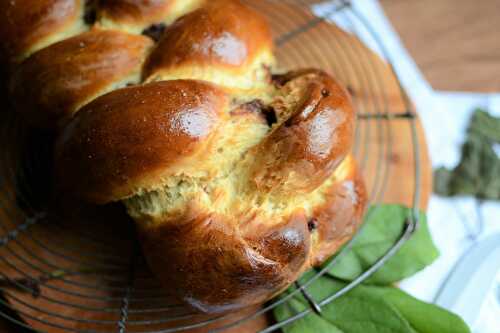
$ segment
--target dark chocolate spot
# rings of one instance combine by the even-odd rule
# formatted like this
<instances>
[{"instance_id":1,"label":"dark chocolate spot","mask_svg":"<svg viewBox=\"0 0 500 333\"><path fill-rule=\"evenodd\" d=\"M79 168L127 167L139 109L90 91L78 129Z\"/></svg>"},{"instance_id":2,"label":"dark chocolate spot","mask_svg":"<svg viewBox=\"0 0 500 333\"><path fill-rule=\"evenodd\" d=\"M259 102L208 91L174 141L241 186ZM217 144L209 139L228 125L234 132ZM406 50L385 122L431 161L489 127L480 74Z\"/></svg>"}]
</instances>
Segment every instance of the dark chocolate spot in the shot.
<instances>
[{"instance_id":1,"label":"dark chocolate spot","mask_svg":"<svg viewBox=\"0 0 500 333\"><path fill-rule=\"evenodd\" d=\"M313 231L313 230L317 229L318 225L318 223L317 219L313 218L308 221L308 227L309 231Z\"/></svg>"},{"instance_id":2,"label":"dark chocolate spot","mask_svg":"<svg viewBox=\"0 0 500 333\"><path fill-rule=\"evenodd\" d=\"M290 81L289 77L287 75L279 74L273 74L271 77L272 82L278 87L282 87L289 81Z\"/></svg>"},{"instance_id":3,"label":"dark chocolate spot","mask_svg":"<svg viewBox=\"0 0 500 333\"><path fill-rule=\"evenodd\" d=\"M85 1L84 14L84 22L89 25L91 25L95 23L97 18L97 14L96 1L94 0L87 0Z\"/></svg>"},{"instance_id":4,"label":"dark chocolate spot","mask_svg":"<svg viewBox=\"0 0 500 333\"><path fill-rule=\"evenodd\" d=\"M269 106L262 110L264 115L265 115L266 121L269 127L272 127L276 122L277 124L277 118L275 110L273 107Z\"/></svg>"},{"instance_id":5,"label":"dark chocolate spot","mask_svg":"<svg viewBox=\"0 0 500 333\"><path fill-rule=\"evenodd\" d=\"M126 88L127 87L135 86L137 84L133 82L127 82L126 84Z\"/></svg>"},{"instance_id":6,"label":"dark chocolate spot","mask_svg":"<svg viewBox=\"0 0 500 333\"><path fill-rule=\"evenodd\" d=\"M158 42L161 38L167 26L163 23L156 23L158 24L153 24L147 28L142 32L142 34L151 38L155 41Z\"/></svg>"},{"instance_id":7,"label":"dark chocolate spot","mask_svg":"<svg viewBox=\"0 0 500 333\"><path fill-rule=\"evenodd\" d=\"M256 99L249 102L245 103L241 105L241 109L247 112L261 112L263 116L264 116L269 127L272 127L273 124L277 123L277 118L276 113L273 107L268 105L265 105L263 101L259 99Z\"/></svg>"}]
</instances>

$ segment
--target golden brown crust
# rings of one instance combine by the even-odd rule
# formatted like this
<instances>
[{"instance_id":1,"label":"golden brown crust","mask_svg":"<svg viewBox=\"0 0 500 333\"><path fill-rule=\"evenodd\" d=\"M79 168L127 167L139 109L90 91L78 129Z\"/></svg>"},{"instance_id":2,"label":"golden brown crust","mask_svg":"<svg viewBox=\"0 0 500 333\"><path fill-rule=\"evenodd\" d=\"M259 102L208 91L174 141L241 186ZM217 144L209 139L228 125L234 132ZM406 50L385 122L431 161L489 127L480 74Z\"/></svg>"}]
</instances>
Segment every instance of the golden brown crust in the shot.
<instances>
[{"instance_id":1,"label":"golden brown crust","mask_svg":"<svg viewBox=\"0 0 500 333\"><path fill-rule=\"evenodd\" d=\"M68 189L73 193L98 203L104 203L125 198L144 189L150 189L162 184L162 178L169 174L165 170L172 170L182 162L203 150L219 120L219 115L227 101L224 92L212 85L204 82L178 80L180 81L166 81L120 89L102 96L84 107L73 119L63 131L56 147L56 156L62 188Z\"/></svg>"},{"instance_id":2,"label":"golden brown crust","mask_svg":"<svg viewBox=\"0 0 500 333\"><path fill-rule=\"evenodd\" d=\"M285 91L292 90L298 85L302 91L296 110L259 145L255 154L258 160L254 165L253 178L258 188L262 190L271 190L310 192L322 184L345 157L351 148L354 137L354 112L352 108L350 98L346 90L330 76L323 71L307 69L286 74L275 78Z\"/></svg>"},{"instance_id":3,"label":"golden brown crust","mask_svg":"<svg viewBox=\"0 0 500 333\"><path fill-rule=\"evenodd\" d=\"M144 77L150 79L167 74L179 68L186 67L191 67L193 71L204 70L211 70L215 67L230 71L235 75L240 75L248 69L259 55L272 52L272 38L269 28L264 19L260 14L243 5L238 0L218 0L216 1L209 1L206 5L179 19L165 30L164 36L146 63Z\"/></svg>"},{"instance_id":4,"label":"golden brown crust","mask_svg":"<svg viewBox=\"0 0 500 333\"><path fill-rule=\"evenodd\" d=\"M169 23L183 13L183 8L191 9L203 0L107 0L99 2L99 20L106 25L112 25L125 28L130 31L139 32L154 24L165 23Z\"/></svg>"},{"instance_id":5,"label":"golden brown crust","mask_svg":"<svg viewBox=\"0 0 500 333\"><path fill-rule=\"evenodd\" d=\"M17 0L13 1L5 0L0 2L0 38L2 42L0 49L0 60L8 64L17 62L25 58L31 53L51 43L73 34L80 32L83 28L83 23L81 19L83 16L83 0Z\"/></svg>"},{"instance_id":6,"label":"golden brown crust","mask_svg":"<svg viewBox=\"0 0 500 333\"><path fill-rule=\"evenodd\" d=\"M139 223L139 234L150 265L165 286L176 286L176 294L186 303L203 312L221 312L263 302L273 294L291 282L290 275L295 274L304 262L309 249L309 236L302 217L297 218L298 223L287 224L288 233L284 233L282 229L277 228L269 233L272 238L257 238L252 235L252 243L246 241L225 217L203 212L197 213L193 216L173 223L165 223L154 229L146 229ZM292 232L299 239L287 243Z\"/></svg>"},{"instance_id":7,"label":"golden brown crust","mask_svg":"<svg viewBox=\"0 0 500 333\"><path fill-rule=\"evenodd\" d=\"M136 25L147 26L152 24L161 22L163 18L170 9L174 1L170 0L108 0L99 2L99 9L101 18L106 18L116 22L127 24Z\"/></svg>"},{"instance_id":8,"label":"golden brown crust","mask_svg":"<svg viewBox=\"0 0 500 333\"><path fill-rule=\"evenodd\" d=\"M90 31L54 44L37 52L21 64L11 78L11 99L18 111L22 113L29 122L39 127L53 128L66 121L82 106L91 100L117 86L124 85L128 83L139 83L142 66L146 54L153 44L149 38L116 31L94 29Z\"/></svg>"},{"instance_id":9,"label":"golden brown crust","mask_svg":"<svg viewBox=\"0 0 500 333\"><path fill-rule=\"evenodd\" d=\"M325 201L315 207L312 216L307 216L301 208L297 208L291 215L282 217L282 223L255 219L239 225L230 221L231 217L209 212L207 207L191 206L184 216L153 225L146 223L138 223L138 228L145 255L155 273L166 287L176 286L173 290L182 301L203 312L222 312L264 302L281 291L313 265L319 265L344 244L354 233L360 224L366 200L366 194L363 183L353 162L348 162L343 173L344 179L336 181L327 189ZM316 226L310 227L313 220Z\"/></svg>"},{"instance_id":10,"label":"golden brown crust","mask_svg":"<svg viewBox=\"0 0 500 333\"><path fill-rule=\"evenodd\" d=\"M309 227L317 230L317 236L315 246L312 251L311 260L312 266L317 266L323 263L334 253L348 240L353 236L361 224L365 210L368 198L364 182L360 173L352 156L348 156L345 161L338 167L342 170L335 171L342 180L333 184L325 194L326 198L325 203L313 209L313 216L309 221Z\"/></svg>"}]
</instances>

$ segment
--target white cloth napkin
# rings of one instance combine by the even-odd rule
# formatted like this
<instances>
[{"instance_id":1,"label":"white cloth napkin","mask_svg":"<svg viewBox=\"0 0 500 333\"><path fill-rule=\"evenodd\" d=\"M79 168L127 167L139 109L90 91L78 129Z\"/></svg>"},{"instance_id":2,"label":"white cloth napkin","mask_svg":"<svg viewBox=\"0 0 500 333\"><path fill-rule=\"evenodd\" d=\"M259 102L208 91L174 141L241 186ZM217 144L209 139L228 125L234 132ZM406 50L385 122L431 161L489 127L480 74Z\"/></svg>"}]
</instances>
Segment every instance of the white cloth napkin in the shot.
<instances>
[{"instance_id":1,"label":"white cloth napkin","mask_svg":"<svg viewBox=\"0 0 500 333\"><path fill-rule=\"evenodd\" d=\"M465 138L465 131L473 109L477 106L487 108L493 114L500 115L500 94L480 94L456 92L435 92L425 79L408 53L376 0L353 0L352 5L372 26L390 56L392 63L404 86L416 106L425 131L433 167L443 166L454 167L460 159L460 148ZM482 233L477 233L478 218L474 199L470 197L451 199L432 195L428 209L429 226L435 242L440 250L441 256L434 264L418 274L402 283L401 287L415 296L424 300L432 302L456 263L473 243L500 231L500 204L495 202L485 202L481 209L485 224ZM475 322L468 322L475 333L500 333L500 272L498 273L496 286L490 290L488 298L483 304L479 317ZM349 31L353 31L370 47L382 56L379 48L361 22L350 16L349 11L329 15L329 19ZM323 17L331 12L332 1L312 7L315 14Z\"/></svg>"}]
</instances>

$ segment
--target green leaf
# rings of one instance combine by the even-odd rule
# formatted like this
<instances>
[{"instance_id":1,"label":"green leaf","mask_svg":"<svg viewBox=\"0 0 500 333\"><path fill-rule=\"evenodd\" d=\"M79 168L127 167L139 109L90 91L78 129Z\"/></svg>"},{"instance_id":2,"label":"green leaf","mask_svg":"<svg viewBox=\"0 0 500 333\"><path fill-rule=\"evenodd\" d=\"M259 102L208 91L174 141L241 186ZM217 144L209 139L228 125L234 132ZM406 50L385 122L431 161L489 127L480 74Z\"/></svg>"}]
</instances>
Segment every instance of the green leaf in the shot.
<instances>
[{"instance_id":1,"label":"green leaf","mask_svg":"<svg viewBox=\"0 0 500 333\"><path fill-rule=\"evenodd\" d=\"M364 287L369 293L379 296L395 307L408 321L415 330L420 333L468 333L470 330L464 321L458 316L433 304L426 303L415 298L399 289L391 287L379 287L372 286L368 287Z\"/></svg>"},{"instance_id":2,"label":"green leaf","mask_svg":"<svg viewBox=\"0 0 500 333\"><path fill-rule=\"evenodd\" d=\"M311 313L304 317L283 328L284 333L306 333L311 332L318 333L322 332L345 333L413 333L411 326L397 310L377 295L372 295L368 293L359 293L352 291L323 307L321 316ZM300 294L286 303L277 307L274 312L276 319L282 321L304 310L309 308L308 301ZM345 284L326 277L320 277L308 291L316 300L321 300L342 288ZM289 292L295 289L291 288Z\"/></svg>"},{"instance_id":3,"label":"green leaf","mask_svg":"<svg viewBox=\"0 0 500 333\"><path fill-rule=\"evenodd\" d=\"M484 137L493 142L500 143L500 118L492 116L484 109L479 108L475 110L475 111L471 119L471 123L468 130L470 132L475 132L483 137Z\"/></svg>"},{"instance_id":4,"label":"green leaf","mask_svg":"<svg viewBox=\"0 0 500 333\"><path fill-rule=\"evenodd\" d=\"M340 327L342 331L347 333L392 332L402 332L406 333L413 332L412 328L402 315L399 313L384 300L374 295L367 293L359 293L354 290L349 295L341 297L330 305L325 306L323 313L324 318L328 318L328 321L335 323Z\"/></svg>"},{"instance_id":5,"label":"green leaf","mask_svg":"<svg viewBox=\"0 0 500 333\"><path fill-rule=\"evenodd\" d=\"M310 314L293 322L294 323L283 328L283 332L288 333L302 333L313 332L318 333L322 332L343 333L335 324L315 314ZM274 310L274 314L277 321L283 321L308 308L304 303L294 298L284 304L279 306Z\"/></svg>"},{"instance_id":6,"label":"green leaf","mask_svg":"<svg viewBox=\"0 0 500 333\"><path fill-rule=\"evenodd\" d=\"M394 287L365 286L361 285L323 307L321 316L314 313L308 315L284 327L283 332L288 333L318 333L322 332L345 333L394 333L398 332L413 333L469 333L470 329L459 317L434 305L423 302ZM330 277L323 276L313 283L311 287L307 289L312 298L319 302L344 287L345 283ZM274 312L277 321L283 321L304 310L310 308L306 300L302 295L298 294L284 304L277 307ZM315 272L310 271L301 279L304 284ZM283 295L290 293L296 287L291 287Z\"/></svg>"},{"instance_id":7,"label":"green leaf","mask_svg":"<svg viewBox=\"0 0 500 333\"><path fill-rule=\"evenodd\" d=\"M404 206L396 205L381 205L369 208L364 227L360 232L351 249L344 253L338 262L331 270L330 274L338 278L349 281L354 279L370 267L392 247L402 234L407 219L410 215L410 210ZM385 285L399 281L416 273L432 263L439 255L438 251L433 243L429 232L425 214L420 212L419 218L420 226L410 239L402 246L400 250L366 281L366 283Z\"/></svg>"},{"instance_id":8,"label":"green leaf","mask_svg":"<svg viewBox=\"0 0 500 333\"><path fill-rule=\"evenodd\" d=\"M471 195L481 199L500 200L500 158L496 153L493 146L500 143L500 118L493 117L483 110L477 109L474 113L469 124L466 138L461 151L462 155L459 163L454 169L438 168L434 174L434 189L435 193L445 196L466 195Z\"/></svg>"}]
</instances>

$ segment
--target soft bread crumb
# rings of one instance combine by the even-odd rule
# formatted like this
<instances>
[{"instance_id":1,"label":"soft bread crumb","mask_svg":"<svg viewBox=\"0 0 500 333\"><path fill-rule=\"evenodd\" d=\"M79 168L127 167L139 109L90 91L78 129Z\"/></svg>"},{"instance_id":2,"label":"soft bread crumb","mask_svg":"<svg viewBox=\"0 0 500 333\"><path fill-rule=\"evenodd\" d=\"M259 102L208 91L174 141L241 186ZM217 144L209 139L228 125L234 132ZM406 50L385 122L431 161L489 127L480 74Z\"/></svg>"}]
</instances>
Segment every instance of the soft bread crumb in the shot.
<instances>
[{"instance_id":1,"label":"soft bread crumb","mask_svg":"<svg viewBox=\"0 0 500 333\"><path fill-rule=\"evenodd\" d=\"M294 113L299 106L309 77L305 77L291 82L278 89L270 85L259 97L268 102L270 107L275 110L278 122L270 128L263 120L259 121L259 115L255 113L246 114L240 110L229 109L224 113L229 118L213 140L214 146L201 156L197 168L203 171L197 175L185 173L181 170L164 181L162 186L152 190L145 190L124 201L130 215L140 221L147 221L151 223L161 223L186 214L192 206L205 207L212 212L234 216L235 223L244 221L246 216L259 216L269 221L281 222L280 217L289 215L300 206L310 216L315 207L322 204L326 199L326 191L339 179L345 179L353 168L352 161L349 157L314 191L307 193L284 193L280 191L263 191L256 186L249 171L255 163L255 157L252 153L252 148L258 145L268 135Z\"/></svg>"}]
</instances>

